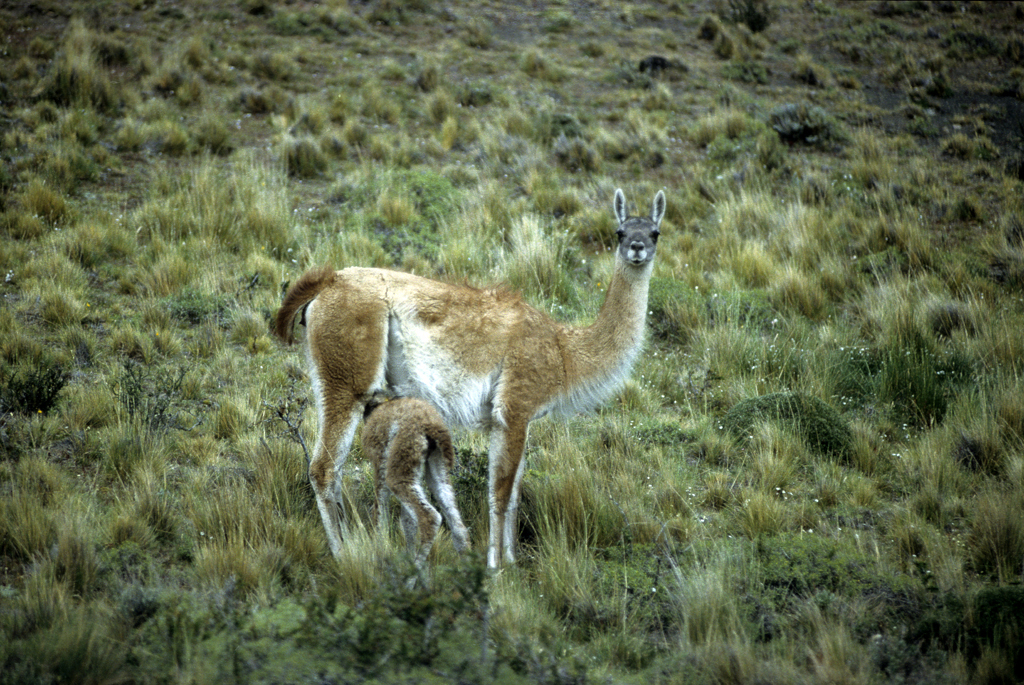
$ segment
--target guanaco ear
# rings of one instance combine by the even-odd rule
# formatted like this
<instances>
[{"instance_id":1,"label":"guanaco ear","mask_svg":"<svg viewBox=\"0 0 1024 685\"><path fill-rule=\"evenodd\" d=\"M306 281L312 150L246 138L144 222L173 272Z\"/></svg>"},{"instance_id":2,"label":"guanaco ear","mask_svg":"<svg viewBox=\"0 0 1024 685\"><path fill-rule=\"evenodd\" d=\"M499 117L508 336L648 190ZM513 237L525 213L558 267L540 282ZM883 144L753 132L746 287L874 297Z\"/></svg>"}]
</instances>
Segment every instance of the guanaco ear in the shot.
<instances>
[{"instance_id":1,"label":"guanaco ear","mask_svg":"<svg viewBox=\"0 0 1024 685\"><path fill-rule=\"evenodd\" d=\"M659 227L666 210L666 198L663 190L659 190L654 199L653 204L651 218L655 225Z\"/></svg>"},{"instance_id":2,"label":"guanaco ear","mask_svg":"<svg viewBox=\"0 0 1024 685\"><path fill-rule=\"evenodd\" d=\"M616 190L614 198L614 209L617 220L620 224L625 223L628 217L626 206L626 200L622 188Z\"/></svg>"}]
</instances>

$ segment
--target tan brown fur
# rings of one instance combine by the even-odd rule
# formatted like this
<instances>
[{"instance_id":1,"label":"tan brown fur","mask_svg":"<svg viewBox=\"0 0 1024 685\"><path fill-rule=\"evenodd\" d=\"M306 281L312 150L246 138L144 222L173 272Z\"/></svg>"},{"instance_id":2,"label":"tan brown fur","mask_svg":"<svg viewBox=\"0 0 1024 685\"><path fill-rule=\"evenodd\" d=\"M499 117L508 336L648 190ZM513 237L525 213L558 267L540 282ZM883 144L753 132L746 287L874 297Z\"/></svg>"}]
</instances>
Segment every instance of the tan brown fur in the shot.
<instances>
[{"instance_id":1,"label":"tan brown fur","mask_svg":"<svg viewBox=\"0 0 1024 685\"><path fill-rule=\"evenodd\" d=\"M333 554L340 554L341 520L337 472L345 461L364 407L376 391L429 400L448 424L477 427L490 432L488 565L514 560L515 520L529 422L550 412L573 413L597 406L624 382L643 343L648 289L665 198L661 191L656 195L650 217L628 217L621 189L614 198L619 243L606 299L593 325L577 328L555 321L503 289L481 289L444 283L396 271L350 267L334 273L321 269L306 274L288 291L274 327L278 338L289 342L299 310L305 311L307 361L320 416L320 430L309 473Z\"/></svg>"},{"instance_id":2,"label":"tan brown fur","mask_svg":"<svg viewBox=\"0 0 1024 685\"><path fill-rule=\"evenodd\" d=\"M467 531L457 507L449 476L454 466L455 453L451 435L437 411L427 402L411 398L399 398L373 406L374 399L366 410L367 416L362 433L363 452L373 465L379 529L385 529L387 521L387 496L389 492L399 500L402 510L401 516L408 546L414 552L416 565L423 566L440 528L442 516L427 499L424 482L444 513L456 549L461 552L468 548Z\"/></svg>"}]
</instances>

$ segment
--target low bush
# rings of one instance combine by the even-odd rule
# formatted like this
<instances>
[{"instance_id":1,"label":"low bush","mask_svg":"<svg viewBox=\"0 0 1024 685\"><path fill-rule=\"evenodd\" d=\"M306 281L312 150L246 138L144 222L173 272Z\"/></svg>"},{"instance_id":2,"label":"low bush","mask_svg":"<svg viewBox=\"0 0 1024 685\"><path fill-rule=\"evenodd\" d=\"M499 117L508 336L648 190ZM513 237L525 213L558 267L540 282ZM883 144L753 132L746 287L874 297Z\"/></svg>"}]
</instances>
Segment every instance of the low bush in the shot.
<instances>
[{"instance_id":1,"label":"low bush","mask_svg":"<svg viewBox=\"0 0 1024 685\"><path fill-rule=\"evenodd\" d=\"M724 19L733 23L744 23L753 33L758 33L767 29L776 17L776 12L768 0L729 0L722 15Z\"/></svg>"},{"instance_id":2,"label":"low bush","mask_svg":"<svg viewBox=\"0 0 1024 685\"><path fill-rule=\"evenodd\" d=\"M816 105L794 104L787 104L775 108L768 114L768 125L777 132L782 140L789 143L801 143L815 145L843 142L846 136L839 122L821 107Z\"/></svg>"},{"instance_id":3,"label":"low bush","mask_svg":"<svg viewBox=\"0 0 1024 685\"><path fill-rule=\"evenodd\" d=\"M817 398L799 393L780 392L747 399L738 403L721 419L720 424L724 430L738 437L745 437L761 421L778 422L791 427L804 438L810 448L820 454L847 460L852 455L853 437L849 427L834 408Z\"/></svg>"},{"instance_id":4,"label":"low bush","mask_svg":"<svg viewBox=\"0 0 1024 685\"><path fill-rule=\"evenodd\" d=\"M64 367L55 361L43 360L42 364L28 367L0 368L0 414L11 412L23 414L47 413L54 407L61 391L69 381L69 374Z\"/></svg>"}]
</instances>

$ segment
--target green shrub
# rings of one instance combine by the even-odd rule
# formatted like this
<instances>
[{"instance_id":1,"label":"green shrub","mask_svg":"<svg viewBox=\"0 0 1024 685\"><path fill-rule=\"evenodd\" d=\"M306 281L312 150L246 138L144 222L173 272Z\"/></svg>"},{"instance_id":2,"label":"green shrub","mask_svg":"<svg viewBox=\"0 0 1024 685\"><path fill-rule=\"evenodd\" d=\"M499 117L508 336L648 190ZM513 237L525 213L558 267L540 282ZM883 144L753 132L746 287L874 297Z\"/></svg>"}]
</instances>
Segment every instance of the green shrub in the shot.
<instances>
[{"instance_id":1,"label":"green shrub","mask_svg":"<svg viewBox=\"0 0 1024 685\"><path fill-rule=\"evenodd\" d=\"M777 15L768 0L728 0L725 10L722 14L723 18L734 24L743 23L754 33L758 33L767 29Z\"/></svg>"},{"instance_id":2,"label":"green shrub","mask_svg":"<svg viewBox=\"0 0 1024 685\"><path fill-rule=\"evenodd\" d=\"M156 368L146 366L127 359L123 364L121 373L116 382L118 400L129 417L140 422L151 431L162 431L173 428L188 428L195 422L186 418L183 413L188 402L182 397L182 390L188 369L185 365L175 370Z\"/></svg>"},{"instance_id":3,"label":"green shrub","mask_svg":"<svg viewBox=\"0 0 1024 685\"><path fill-rule=\"evenodd\" d=\"M563 135L556 140L553 147L554 154L560 165L567 170L574 173L578 172L593 173L599 171L601 164L601 157L594 147L581 138L568 139Z\"/></svg>"},{"instance_id":4,"label":"green shrub","mask_svg":"<svg viewBox=\"0 0 1024 685\"><path fill-rule=\"evenodd\" d=\"M738 437L745 437L761 421L778 422L794 429L806 442L809 447L820 454L833 456L845 460L852 456L853 436L848 425L833 407L814 397L794 392L779 392L748 399L738 403L720 420L720 426L726 431Z\"/></svg>"},{"instance_id":5,"label":"green shrub","mask_svg":"<svg viewBox=\"0 0 1024 685\"><path fill-rule=\"evenodd\" d=\"M744 83L768 84L768 73L767 68L758 62L747 60L739 60L730 62L723 67L722 74L727 78Z\"/></svg>"},{"instance_id":6,"label":"green shrub","mask_svg":"<svg viewBox=\"0 0 1024 685\"><path fill-rule=\"evenodd\" d=\"M24 414L47 413L55 406L59 394L69 380L69 374L60 364L46 360L43 364L26 369L14 368L0 368L0 378L3 382L0 386L0 414L11 412Z\"/></svg>"},{"instance_id":7,"label":"green shrub","mask_svg":"<svg viewBox=\"0 0 1024 685\"><path fill-rule=\"evenodd\" d=\"M961 29L952 31L947 37L949 46L948 53L952 59L961 60L969 60L982 59L988 57L997 56L1004 52L1004 48L999 40L986 34Z\"/></svg>"},{"instance_id":8,"label":"green shrub","mask_svg":"<svg viewBox=\"0 0 1024 685\"><path fill-rule=\"evenodd\" d=\"M787 104L774 108L768 115L768 125L777 132L783 141L791 143L800 143L820 145L830 142L842 142L846 137L836 119L818 105Z\"/></svg>"}]
</instances>

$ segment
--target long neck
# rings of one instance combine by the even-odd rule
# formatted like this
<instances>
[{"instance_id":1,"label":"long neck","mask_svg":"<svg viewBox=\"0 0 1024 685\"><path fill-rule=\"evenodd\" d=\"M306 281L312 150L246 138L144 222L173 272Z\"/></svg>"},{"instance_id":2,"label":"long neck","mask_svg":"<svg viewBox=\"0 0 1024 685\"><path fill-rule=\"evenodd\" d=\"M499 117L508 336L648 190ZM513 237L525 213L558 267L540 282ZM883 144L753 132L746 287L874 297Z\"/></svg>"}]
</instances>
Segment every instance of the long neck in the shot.
<instances>
[{"instance_id":1,"label":"long neck","mask_svg":"<svg viewBox=\"0 0 1024 685\"><path fill-rule=\"evenodd\" d=\"M643 344L649 285L653 264L649 263L641 269L632 268L617 258L605 300L594 323L587 327L567 329L565 333L565 365L571 383L566 396L571 405L592 405L601 402L625 381Z\"/></svg>"}]
</instances>

